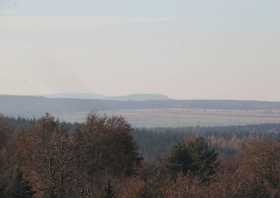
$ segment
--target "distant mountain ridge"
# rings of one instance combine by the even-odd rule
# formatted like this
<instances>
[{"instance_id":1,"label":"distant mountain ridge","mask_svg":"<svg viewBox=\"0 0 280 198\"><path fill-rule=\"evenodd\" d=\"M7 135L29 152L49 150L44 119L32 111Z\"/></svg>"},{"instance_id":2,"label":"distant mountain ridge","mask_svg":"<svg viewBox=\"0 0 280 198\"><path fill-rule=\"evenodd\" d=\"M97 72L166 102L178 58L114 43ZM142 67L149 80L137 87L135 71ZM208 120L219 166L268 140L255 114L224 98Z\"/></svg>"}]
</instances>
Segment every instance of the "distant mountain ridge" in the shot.
<instances>
[{"instance_id":1,"label":"distant mountain ridge","mask_svg":"<svg viewBox=\"0 0 280 198\"><path fill-rule=\"evenodd\" d=\"M95 99L110 100L129 101L137 101L156 100L168 100L170 99L168 96L160 94L132 94L121 96L106 96L98 94L80 93L60 93L58 94L46 95L46 97L51 98L60 98L79 99Z\"/></svg>"},{"instance_id":2,"label":"distant mountain ridge","mask_svg":"<svg viewBox=\"0 0 280 198\"><path fill-rule=\"evenodd\" d=\"M162 122L167 123L171 120L167 119L176 119L176 116L180 116L176 112L168 114L169 109L180 109L187 112L191 109L198 110L202 113L205 112L207 115L207 110L229 110L229 114L231 110L242 110L243 112L249 110L268 112L268 115L274 115L274 111L279 112L280 110L280 102L252 101L230 100L176 100L170 99L166 100L127 100L123 100L101 99L91 99L61 98L51 98L40 96L24 96L0 95L0 113L12 117L16 117L37 118L49 113L63 119L73 115L75 119L68 119L72 121L79 121L75 118L92 112L98 113L109 112L130 111L129 115L133 116L136 113L143 110L152 112L152 117L145 116L141 119L145 122L149 122L151 118L156 119L160 119L167 114L171 116ZM161 114L153 114L153 112L157 112L161 108ZM189 119L198 115L190 115ZM137 122L140 120L131 120ZM256 114L251 116L257 116Z\"/></svg>"},{"instance_id":3,"label":"distant mountain ridge","mask_svg":"<svg viewBox=\"0 0 280 198\"><path fill-rule=\"evenodd\" d=\"M58 98L75 99L105 99L106 97L106 96L93 93L56 93L58 94L53 94L45 95L45 97L50 98Z\"/></svg>"}]
</instances>

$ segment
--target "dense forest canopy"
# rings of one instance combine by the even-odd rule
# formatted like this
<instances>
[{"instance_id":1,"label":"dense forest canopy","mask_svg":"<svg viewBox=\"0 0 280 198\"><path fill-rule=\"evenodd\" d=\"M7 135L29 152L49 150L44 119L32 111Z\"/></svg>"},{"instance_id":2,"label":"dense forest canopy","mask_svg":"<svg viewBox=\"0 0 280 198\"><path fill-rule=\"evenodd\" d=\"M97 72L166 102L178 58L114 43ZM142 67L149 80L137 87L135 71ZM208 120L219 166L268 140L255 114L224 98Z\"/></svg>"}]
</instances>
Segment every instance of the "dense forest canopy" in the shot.
<instances>
[{"instance_id":1,"label":"dense forest canopy","mask_svg":"<svg viewBox=\"0 0 280 198\"><path fill-rule=\"evenodd\" d=\"M150 129L132 128L123 117L113 117L90 115L85 123L71 123L61 122L48 114L40 119L31 119L0 117L0 197L7 198L75 198L79 197L84 198L93 197L152 198L156 197L163 198L183 197L244 198L266 197L271 198L280 196L280 157L279 153L280 145L280 124L271 124L223 127L156 128Z\"/></svg>"}]
</instances>

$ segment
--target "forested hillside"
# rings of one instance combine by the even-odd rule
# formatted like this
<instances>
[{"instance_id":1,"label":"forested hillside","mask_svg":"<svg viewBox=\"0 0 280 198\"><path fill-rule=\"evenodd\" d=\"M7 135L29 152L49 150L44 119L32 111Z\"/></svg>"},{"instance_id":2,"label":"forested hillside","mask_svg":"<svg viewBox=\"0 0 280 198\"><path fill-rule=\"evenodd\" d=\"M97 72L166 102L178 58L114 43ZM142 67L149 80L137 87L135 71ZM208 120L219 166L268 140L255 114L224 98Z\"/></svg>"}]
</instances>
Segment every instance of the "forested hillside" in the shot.
<instances>
[{"instance_id":1,"label":"forested hillside","mask_svg":"<svg viewBox=\"0 0 280 198\"><path fill-rule=\"evenodd\" d=\"M280 124L255 125L238 127L186 128L171 128L133 129L122 117L102 117L95 115L90 115L85 123L77 124L60 122L48 114L42 118L30 120L20 118L16 119L0 116L0 197L7 198L86 198L90 197L105 198L156 198L190 197L199 198L276 198L280 196L280 156L278 151L280 147Z\"/></svg>"}]
</instances>

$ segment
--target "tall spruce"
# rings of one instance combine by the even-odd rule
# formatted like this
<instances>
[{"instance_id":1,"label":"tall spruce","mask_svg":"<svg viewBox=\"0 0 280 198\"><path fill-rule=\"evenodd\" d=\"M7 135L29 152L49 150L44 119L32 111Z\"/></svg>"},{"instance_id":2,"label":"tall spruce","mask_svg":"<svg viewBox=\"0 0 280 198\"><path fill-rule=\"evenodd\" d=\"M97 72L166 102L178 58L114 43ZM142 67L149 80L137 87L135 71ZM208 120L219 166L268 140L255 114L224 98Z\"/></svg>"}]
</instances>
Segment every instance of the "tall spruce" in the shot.
<instances>
[{"instance_id":1,"label":"tall spruce","mask_svg":"<svg viewBox=\"0 0 280 198\"><path fill-rule=\"evenodd\" d=\"M217 165L218 165L217 160L218 154L215 149L211 147L205 139L200 137L185 143L180 143L176 145L173 149L169 158L169 167L176 176L179 173L181 173L184 175L189 175L197 177L202 182L206 181L215 173Z\"/></svg>"}]
</instances>

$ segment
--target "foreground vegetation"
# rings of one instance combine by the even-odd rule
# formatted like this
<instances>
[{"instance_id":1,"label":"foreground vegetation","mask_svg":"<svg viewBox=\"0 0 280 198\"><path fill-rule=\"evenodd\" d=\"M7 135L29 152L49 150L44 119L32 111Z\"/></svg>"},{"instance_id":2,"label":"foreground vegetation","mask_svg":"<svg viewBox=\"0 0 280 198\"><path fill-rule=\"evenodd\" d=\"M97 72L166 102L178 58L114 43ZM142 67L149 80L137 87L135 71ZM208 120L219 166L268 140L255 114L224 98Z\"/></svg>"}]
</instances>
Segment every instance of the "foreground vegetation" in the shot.
<instances>
[{"instance_id":1,"label":"foreground vegetation","mask_svg":"<svg viewBox=\"0 0 280 198\"><path fill-rule=\"evenodd\" d=\"M280 197L280 125L267 125L240 127L201 128L161 129L132 129L124 119L119 117L99 117L95 115L90 115L84 124L72 124L60 122L48 115L38 120L12 119L4 117L0 117L0 198L11 198L103 198L117 197L126 198L183 198L187 197L200 198L275 198Z\"/></svg>"}]
</instances>

